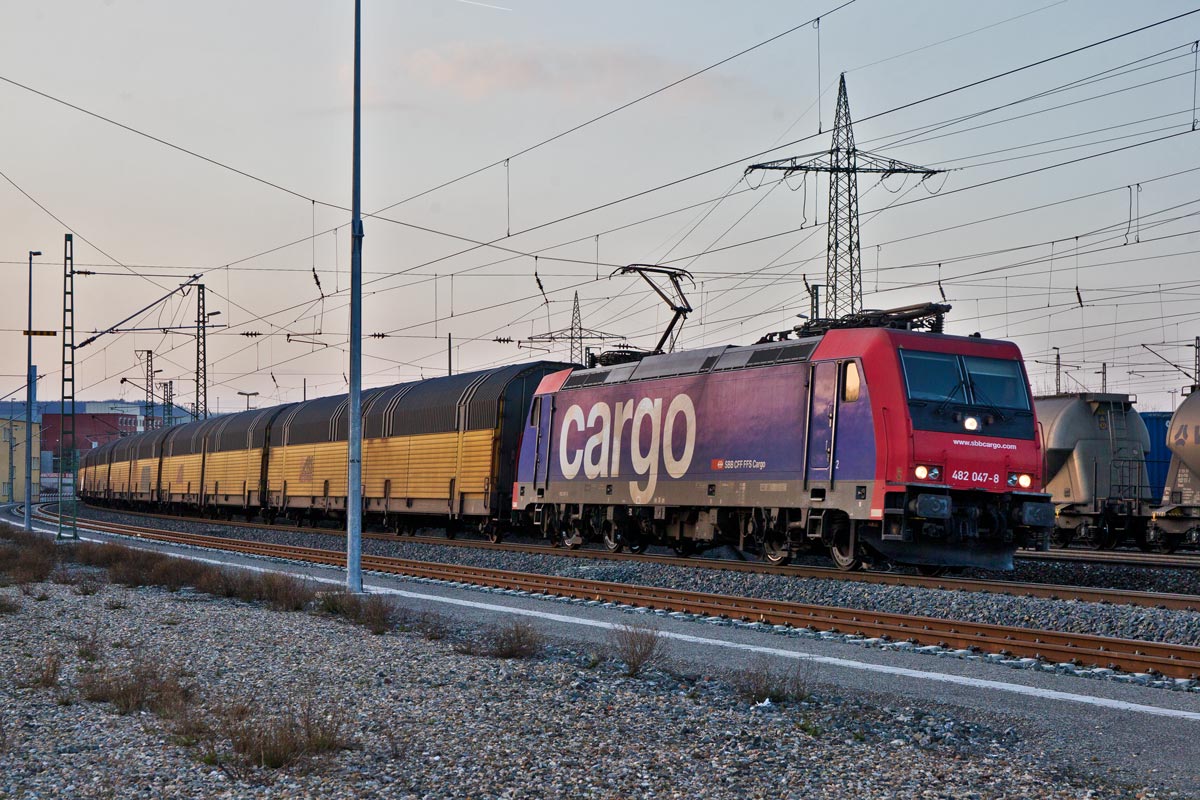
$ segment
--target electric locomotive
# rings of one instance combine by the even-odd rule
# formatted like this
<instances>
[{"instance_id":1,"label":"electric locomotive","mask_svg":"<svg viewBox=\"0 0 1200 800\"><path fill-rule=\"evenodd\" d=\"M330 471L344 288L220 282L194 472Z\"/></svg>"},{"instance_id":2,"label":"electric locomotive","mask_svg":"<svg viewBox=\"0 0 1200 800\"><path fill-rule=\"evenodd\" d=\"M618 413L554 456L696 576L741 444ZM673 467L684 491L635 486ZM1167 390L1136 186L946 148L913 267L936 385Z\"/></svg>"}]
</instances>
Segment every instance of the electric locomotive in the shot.
<instances>
[{"instance_id":1,"label":"electric locomotive","mask_svg":"<svg viewBox=\"0 0 1200 800\"><path fill-rule=\"evenodd\" d=\"M683 553L728 543L740 550L760 550L769 562L782 563L805 546L825 546L839 568L856 570L866 561L911 563L931 572L953 567L1012 568L1012 552L1019 546L1047 547L1055 509L1041 491L1042 459L1030 389L1018 348L1013 343L941 334L944 306L926 305L818 322L754 346L724 346L649 356L626 363L560 371L544 378L535 393L522 439L512 503L515 517L540 526L548 537L575 543L597 536L612 550L642 550L650 543L668 544Z\"/></svg>"}]
</instances>

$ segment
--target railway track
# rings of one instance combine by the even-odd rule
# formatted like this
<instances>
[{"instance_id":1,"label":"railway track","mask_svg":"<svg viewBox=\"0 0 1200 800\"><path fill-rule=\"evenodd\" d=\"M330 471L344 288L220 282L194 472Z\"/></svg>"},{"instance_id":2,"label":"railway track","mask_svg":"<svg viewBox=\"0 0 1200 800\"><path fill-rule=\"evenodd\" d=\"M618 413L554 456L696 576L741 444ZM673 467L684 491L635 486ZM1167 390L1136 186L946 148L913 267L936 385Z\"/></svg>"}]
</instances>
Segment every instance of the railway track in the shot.
<instances>
[{"instance_id":1,"label":"railway track","mask_svg":"<svg viewBox=\"0 0 1200 800\"><path fill-rule=\"evenodd\" d=\"M1043 560L1147 566L1163 568L1200 569L1200 555L1182 554L1165 554L1145 553L1138 551L1107 551L1056 549L1048 551L1017 551L1016 557L1029 560Z\"/></svg>"},{"instance_id":2,"label":"railway track","mask_svg":"<svg viewBox=\"0 0 1200 800\"><path fill-rule=\"evenodd\" d=\"M1157 674L1178 678L1200 679L1200 648L1177 645L948 620L927 617L728 596L668 589L364 555L361 562L364 570L557 596L562 596L779 625L835 631L840 633L1035 658L1056 662L1102 666L1131 672ZM158 530L146 527L87 521L85 529L142 539L336 566L343 564L344 555L336 551ZM37 519L52 522L56 517L40 508Z\"/></svg>"},{"instance_id":3,"label":"railway track","mask_svg":"<svg viewBox=\"0 0 1200 800\"><path fill-rule=\"evenodd\" d=\"M686 558L644 554L618 554L600 550L571 550L535 544L502 543L496 544L484 541L405 536L403 540L435 545L603 560L629 560L692 568L783 575L792 577L850 581L882 585L891 585L965 591L1106 603L1178 610L1200 611L1200 596L1174 593L1148 592L1011 581L944 577L933 578L890 572L846 572L831 568L799 566L773 566L759 562L748 562L696 557ZM286 526L269 526L253 523L208 520L142 512L118 512L149 518L256 529L284 530L309 534L315 533L343 538L344 532L321 528ZM399 540L395 534L363 533L364 537L393 542Z\"/></svg>"}]
</instances>

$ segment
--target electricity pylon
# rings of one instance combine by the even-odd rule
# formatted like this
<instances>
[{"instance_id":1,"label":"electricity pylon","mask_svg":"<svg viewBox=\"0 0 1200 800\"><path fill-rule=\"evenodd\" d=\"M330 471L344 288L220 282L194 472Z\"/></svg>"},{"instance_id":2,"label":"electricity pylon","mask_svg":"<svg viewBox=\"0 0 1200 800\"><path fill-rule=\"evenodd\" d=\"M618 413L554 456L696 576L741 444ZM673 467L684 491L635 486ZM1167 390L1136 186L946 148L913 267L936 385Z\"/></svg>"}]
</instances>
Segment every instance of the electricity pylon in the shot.
<instances>
[{"instance_id":1,"label":"electricity pylon","mask_svg":"<svg viewBox=\"0 0 1200 800\"><path fill-rule=\"evenodd\" d=\"M525 341L534 342L556 342L565 339L569 340L570 346L570 359L572 363L584 365L585 351L584 341L606 341L625 338L624 336L583 328L582 324L578 293L576 291L574 298L571 324L570 328L531 336Z\"/></svg>"},{"instance_id":2,"label":"electricity pylon","mask_svg":"<svg viewBox=\"0 0 1200 800\"><path fill-rule=\"evenodd\" d=\"M926 168L856 149L848 101L844 72L840 79L832 147L828 152L810 156L800 156L752 165L746 169L746 173L755 170L782 170L786 176L798 172L822 172L830 174L827 237L827 265L824 317L834 319L862 311L862 290L857 181L858 173L877 173L886 176L896 174L918 174L924 180L940 171Z\"/></svg>"}]
</instances>

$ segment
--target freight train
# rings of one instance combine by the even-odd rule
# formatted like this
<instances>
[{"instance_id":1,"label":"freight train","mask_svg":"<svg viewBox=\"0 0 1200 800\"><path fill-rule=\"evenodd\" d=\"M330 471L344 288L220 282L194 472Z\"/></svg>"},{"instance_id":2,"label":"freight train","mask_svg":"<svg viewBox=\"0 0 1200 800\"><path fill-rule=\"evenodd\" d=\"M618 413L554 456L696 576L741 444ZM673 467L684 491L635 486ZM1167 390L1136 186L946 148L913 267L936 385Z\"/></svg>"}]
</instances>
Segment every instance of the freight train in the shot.
<instances>
[{"instance_id":1,"label":"freight train","mask_svg":"<svg viewBox=\"0 0 1200 800\"><path fill-rule=\"evenodd\" d=\"M573 545L601 539L610 550L662 544L684 553L725 544L781 564L802 548L822 547L843 570L889 562L916 564L925 571L972 566L1011 570L1015 548L1047 545L1055 511L1042 486L1042 456L1031 392L1019 351L1012 343L941 334L942 306L920 306L821 322L752 346L723 346L641 357L619 353L590 368L539 362L364 391L363 508L368 521L394 529L434 521L451 531L473 524L495 541L512 527L539 530L552 542ZM93 503L294 519L345 517L347 397L337 396L215 418L123 439L85 454L80 471L81 495Z\"/></svg>"},{"instance_id":2,"label":"freight train","mask_svg":"<svg viewBox=\"0 0 1200 800\"><path fill-rule=\"evenodd\" d=\"M1109 393L1079 393L1037 398L1035 404L1040 422L1045 458L1045 491L1051 495L1056 511L1055 544L1066 547L1074 542L1097 549L1110 549L1122 544L1134 544L1146 551L1171 552L1181 546L1200 546L1200 393L1192 392L1164 426L1161 414L1149 415L1158 437L1153 438L1143 416L1134 409L1135 399L1129 395ZM1163 443L1170 454L1170 462L1152 455Z\"/></svg>"}]
</instances>

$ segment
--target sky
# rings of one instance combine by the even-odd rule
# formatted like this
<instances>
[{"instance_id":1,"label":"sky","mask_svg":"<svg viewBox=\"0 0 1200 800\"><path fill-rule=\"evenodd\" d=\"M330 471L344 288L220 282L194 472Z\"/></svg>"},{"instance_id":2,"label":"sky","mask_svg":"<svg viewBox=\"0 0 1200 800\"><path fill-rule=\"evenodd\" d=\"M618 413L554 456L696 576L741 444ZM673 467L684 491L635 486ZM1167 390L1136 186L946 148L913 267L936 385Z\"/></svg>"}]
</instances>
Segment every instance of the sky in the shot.
<instances>
[{"instance_id":1,"label":"sky","mask_svg":"<svg viewBox=\"0 0 1200 800\"><path fill-rule=\"evenodd\" d=\"M1036 392L1054 391L1054 353L1062 353L1064 390L1117 391L1137 394L1142 410L1171 410L1191 370L1200 323L1200 131L1195 131L1199 14L1129 33L1196 9L1195 2L1066 0L985 4L933 0L722 3L679 1L578 3L525 0L362 0L364 333L364 387L535 359L567 359L568 342L528 340L568 329L576 292L591 346L653 346L671 315L639 278L611 274L626 263L654 263L687 269L692 307L676 347L753 343L766 332L790 329L810 306L804 282L825 283L827 177L743 172L751 164L829 150L839 74L845 73L858 148L943 172L928 178L859 176L864 306L878 309L943 299L952 304L947 332L1011 339L1021 346ZM74 232L76 277L77 342L173 292L166 300L77 351L77 396L86 399L142 397L145 349L183 407L194 402L196 289L178 286L198 274L208 301L208 408L224 411L343 392L347 386L353 3L329 0L183 3L119 0L34 3L0 0L0 270L11 310L0 326L0 393L24 392L28 251L42 250L33 267L34 330L61 326L64 234ZM61 340L34 340L40 400L60 397Z\"/></svg>"}]
</instances>

